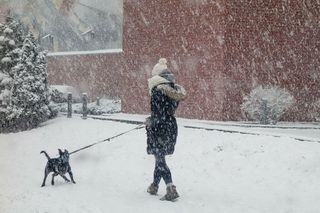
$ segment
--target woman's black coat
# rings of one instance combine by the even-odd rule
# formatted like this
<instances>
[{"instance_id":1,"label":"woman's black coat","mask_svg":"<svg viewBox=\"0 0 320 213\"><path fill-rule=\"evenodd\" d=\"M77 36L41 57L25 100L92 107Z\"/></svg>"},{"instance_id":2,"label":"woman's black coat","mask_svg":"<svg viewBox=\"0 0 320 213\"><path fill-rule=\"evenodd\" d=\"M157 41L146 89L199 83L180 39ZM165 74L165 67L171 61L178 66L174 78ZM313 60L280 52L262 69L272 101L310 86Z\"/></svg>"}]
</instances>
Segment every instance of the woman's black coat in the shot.
<instances>
[{"instance_id":1,"label":"woman's black coat","mask_svg":"<svg viewBox=\"0 0 320 213\"><path fill-rule=\"evenodd\" d=\"M151 116L149 119L149 125L146 126L147 132L147 153L155 155L168 155L173 154L177 138L178 131L177 126L176 118L174 116L175 110L177 109L179 102L174 99L169 97L166 95L156 87L154 87L151 92ZM170 84L172 88L175 85Z\"/></svg>"}]
</instances>

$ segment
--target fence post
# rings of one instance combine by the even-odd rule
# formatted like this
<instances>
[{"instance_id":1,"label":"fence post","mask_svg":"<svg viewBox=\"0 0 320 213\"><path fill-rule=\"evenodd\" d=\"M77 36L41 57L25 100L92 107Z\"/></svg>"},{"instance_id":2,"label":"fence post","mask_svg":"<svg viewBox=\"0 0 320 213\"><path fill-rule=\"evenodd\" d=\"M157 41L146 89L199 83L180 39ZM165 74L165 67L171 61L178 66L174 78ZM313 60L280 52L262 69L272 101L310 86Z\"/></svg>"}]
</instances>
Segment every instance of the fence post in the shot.
<instances>
[{"instance_id":1,"label":"fence post","mask_svg":"<svg viewBox=\"0 0 320 213\"><path fill-rule=\"evenodd\" d=\"M67 106L68 110L67 117L70 118L72 117L72 93L69 92L67 98Z\"/></svg>"},{"instance_id":2,"label":"fence post","mask_svg":"<svg viewBox=\"0 0 320 213\"><path fill-rule=\"evenodd\" d=\"M96 101L96 105L99 106L100 106L100 97L97 97Z\"/></svg>"},{"instance_id":3,"label":"fence post","mask_svg":"<svg viewBox=\"0 0 320 213\"><path fill-rule=\"evenodd\" d=\"M86 93L83 93L83 99L82 97L83 101L83 107L82 108L83 114L82 118L85 119L87 119L87 106L88 98Z\"/></svg>"},{"instance_id":4,"label":"fence post","mask_svg":"<svg viewBox=\"0 0 320 213\"><path fill-rule=\"evenodd\" d=\"M263 98L261 105L261 109L262 113L261 118L261 124L269 124L268 115L267 100L264 100Z\"/></svg>"}]
</instances>

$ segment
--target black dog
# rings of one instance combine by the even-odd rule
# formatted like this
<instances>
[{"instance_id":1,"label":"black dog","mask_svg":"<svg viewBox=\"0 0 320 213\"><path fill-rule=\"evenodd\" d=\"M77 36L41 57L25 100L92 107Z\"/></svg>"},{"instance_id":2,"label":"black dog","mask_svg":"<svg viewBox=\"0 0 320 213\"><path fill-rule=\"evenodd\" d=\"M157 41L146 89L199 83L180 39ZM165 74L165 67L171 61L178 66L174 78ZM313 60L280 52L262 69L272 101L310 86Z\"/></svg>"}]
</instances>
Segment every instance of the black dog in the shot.
<instances>
[{"instance_id":1,"label":"black dog","mask_svg":"<svg viewBox=\"0 0 320 213\"><path fill-rule=\"evenodd\" d=\"M44 151L41 151L40 154L43 153L45 154L48 159L45 169L44 179L42 184L41 187L44 187L45 185L46 179L49 173L53 171L51 184L54 185L54 177L58 175L59 175L63 178L68 182L70 182L70 180L64 175L68 172L72 182L75 183L69 162L69 154L67 150L66 149L63 153L60 148L59 151L59 155L61 155L57 158L50 158L48 154Z\"/></svg>"}]
</instances>

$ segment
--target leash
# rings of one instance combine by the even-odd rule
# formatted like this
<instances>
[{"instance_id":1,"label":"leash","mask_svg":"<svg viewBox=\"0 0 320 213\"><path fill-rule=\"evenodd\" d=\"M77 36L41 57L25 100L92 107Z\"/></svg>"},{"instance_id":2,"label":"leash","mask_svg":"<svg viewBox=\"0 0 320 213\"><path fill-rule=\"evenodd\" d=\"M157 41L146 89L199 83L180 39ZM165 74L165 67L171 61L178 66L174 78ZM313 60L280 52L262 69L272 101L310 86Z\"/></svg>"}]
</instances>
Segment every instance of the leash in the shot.
<instances>
[{"instance_id":1,"label":"leash","mask_svg":"<svg viewBox=\"0 0 320 213\"><path fill-rule=\"evenodd\" d=\"M134 128L129 130L116 135L103 140L99 141L83 147L69 153L69 155L70 155L83 150L96 145L104 142L109 141L120 136L128 133L135 130L143 128L145 125L146 124L142 124Z\"/></svg>"}]
</instances>

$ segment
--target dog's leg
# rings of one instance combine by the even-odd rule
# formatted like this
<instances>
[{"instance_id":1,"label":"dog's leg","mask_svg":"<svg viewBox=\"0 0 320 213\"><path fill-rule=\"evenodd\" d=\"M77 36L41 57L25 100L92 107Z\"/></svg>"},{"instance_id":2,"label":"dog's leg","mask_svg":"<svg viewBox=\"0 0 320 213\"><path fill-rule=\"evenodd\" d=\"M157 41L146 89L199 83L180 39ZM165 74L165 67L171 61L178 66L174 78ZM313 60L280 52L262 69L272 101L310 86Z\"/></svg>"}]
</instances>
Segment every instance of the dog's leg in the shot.
<instances>
[{"instance_id":1,"label":"dog's leg","mask_svg":"<svg viewBox=\"0 0 320 213\"><path fill-rule=\"evenodd\" d=\"M58 173L53 173L52 175L52 179L51 184L54 185L54 177L58 175Z\"/></svg>"},{"instance_id":2,"label":"dog's leg","mask_svg":"<svg viewBox=\"0 0 320 213\"><path fill-rule=\"evenodd\" d=\"M46 186L45 185L46 179L49 173L47 169L45 169L43 182L41 186L42 187Z\"/></svg>"},{"instance_id":3,"label":"dog's leg","mask_svg":"<svg viewBox=\"0 0 320 213\"><path fill-rule=\"evenodd\" d=\"M65 181L70 182L70 181L65 175L61 174L60 175Z\"/></svg>"},{"instance_id":4,"label":"dog's leg","mask_svg":"<svg viewBox=\"0 0 320 213\"><path fill-rule=\"evenodd\" d=\"M76 183L73 178L73 175L71 170L68 171L68 172L72 182L75 184Z\"/></svg>"}]
</instances>

